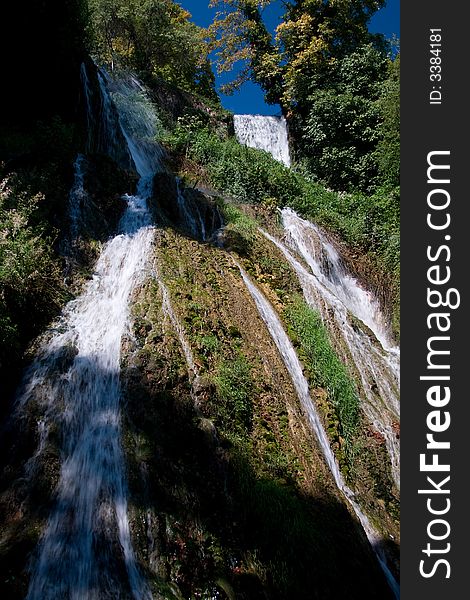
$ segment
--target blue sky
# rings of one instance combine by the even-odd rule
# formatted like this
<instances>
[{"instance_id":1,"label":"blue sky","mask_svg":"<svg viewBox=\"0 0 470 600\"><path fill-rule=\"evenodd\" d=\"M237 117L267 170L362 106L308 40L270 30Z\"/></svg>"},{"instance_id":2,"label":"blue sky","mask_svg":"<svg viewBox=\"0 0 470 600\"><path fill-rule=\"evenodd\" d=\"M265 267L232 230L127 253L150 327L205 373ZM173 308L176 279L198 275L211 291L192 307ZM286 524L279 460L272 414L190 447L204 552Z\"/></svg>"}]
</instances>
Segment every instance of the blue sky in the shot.
<instances>
[{"instance_id":1,"label":"blue sky","mask_svg":"<svg viewBox=\"0 0 470 600\"><path fill-rule=\"evenodd\" d=\"M255 84L248 82L242 86L241 90L232 96L221 96L223 106L236 113L280 114L280 107L267 105L264 101L262 89ZM389 37L395 34L400 37L400 0L387 0L387 5L375 14L369 27L372 32L382 33ZM178 3L191 13L193 21L200 26L206 27L211 23L216 10L208 8L209 0L178 0ZM277 0L264 10L265 21L272 32L279 23L283 12L282 3ZM225 74L216 78L217 86L219 86L233 77L229 74Z\"/></svg>"}]
</instances>

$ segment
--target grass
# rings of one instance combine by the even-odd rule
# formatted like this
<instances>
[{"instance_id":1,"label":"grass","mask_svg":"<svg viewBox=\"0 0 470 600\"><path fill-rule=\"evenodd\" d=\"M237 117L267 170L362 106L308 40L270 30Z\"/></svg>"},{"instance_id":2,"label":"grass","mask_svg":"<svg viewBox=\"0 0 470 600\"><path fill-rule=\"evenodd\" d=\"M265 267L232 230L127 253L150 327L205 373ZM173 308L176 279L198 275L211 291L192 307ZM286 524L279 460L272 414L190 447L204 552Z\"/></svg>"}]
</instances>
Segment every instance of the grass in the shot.
<instances>
[{"instance_id":1,"label":"grass","mask_svg":"<svg viewBox=\"0 0 470 600\"><path fill-rule=\"evenodd\" d=\"M251 372L251 367L243 354L239 353L234 360L222 360L219 364L214 379L219 399L224 410L237 429L240 427L251 429L253 417L253 401L254 385Z\"/></svg>"},{"instance_id":2,"label":"grass","mask_svg":"<svg viewBox=\"0 0 470 600\"><path fill-rule=\"evenodd\" d=\"M274 159L266 152L241 146L234 138L217 136L210 129L181 123L163 141L177 156L203 167L209 184L221 192L231 195L244 202L282 207L288 206L339 236L353 252L367 255L370 263L378 274L377 287L387 287L386 294L393 313L395 334L399 334L399 299L400 259L399 228L400 224L399 205L399 189L390 187L379 189L371 196L360 193L339 193L331 191L294 169L289 169Z\"/></svg>"},{"instance_id":3,"label":"grass","mask_svg":"<svg viewBox=\"0 0 470 600\"><path fill-rule=\"evenodd\" d=\"M354 441L359 422L360 408L359 398L352 379L349 375L345 366L338 357L329 340L328 332L322 322L320 314L308 306L301 297L297 297L290 306L285 309L284 316L290 329L291 336L295 337L300 347L300 355L306 367L311 383L326 390L329 400L332 404L337 418L337 427L334 422L328 425L328 434L339 441L344 440L344 450L347 460L350 464L354 453Z\"/></svg>"}]
</instances>

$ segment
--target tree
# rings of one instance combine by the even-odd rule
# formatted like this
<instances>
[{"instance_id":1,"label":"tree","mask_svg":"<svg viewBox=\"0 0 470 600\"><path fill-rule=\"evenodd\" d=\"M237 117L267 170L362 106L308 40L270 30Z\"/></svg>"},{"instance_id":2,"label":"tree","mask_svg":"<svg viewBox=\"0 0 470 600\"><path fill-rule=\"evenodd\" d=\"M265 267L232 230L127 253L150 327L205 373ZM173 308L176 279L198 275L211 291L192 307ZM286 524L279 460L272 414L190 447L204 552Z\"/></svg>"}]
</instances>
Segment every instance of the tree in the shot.
<instances>
[{"instance_id":1,"label":"tree","mask_svg":"<svg viewBox=\"0 0 470 600\"><path fill-rule=\"evenodd\" d=\"M190 14L179 5L171 0L89 0L91 14L90 31L93 47L100 60L113 65L116 61L147 76L156 76L183 89L215 99L214 80L208 59L209 46L206 40L206 31L189 21Z\"/></svg>"},{"instance_id":2,"label":"tree","mask_svg":"<svg viewBox=\"0 0 470 600\"><path fill-rule=\"evenodd\" d=\"M381 95L382 85L387 77L387 45L382 35L371 34L368 30L368 23L374 12L384 4L384 0L296 0L284 2L285 12L282 23L278 26L273 40L262 21L262 10L269 4L269 0L213 0L212 4L223 8L217 15L211 30L215 45L218 49L219 70L231 70L237 61L245 61L244 69L230 87L235 88L249 77L262 86L270 103L278 102L289 121L296 156L307 168L314 177L337 189L372 189L377 181L377 159L376 150L382 116L377 102Z\"/></svg>"},{"instance_id":3,"label":"tree","mask_svg":"<svg viewBox=\"0 0 470 600\"><path fill-rule=\"evenodd\" d=\"M383 83L387 75L387 57L370 44L360 47L341 59L335 59L326 72L326 81L321 81L322 77L316 77L304 84L306 88L306 96L291 118L292 128L299 132L297 148L298 153L308 167L309 171L335 189L372 191L378 182L378 174L376 150L380 138L382 113L379 102L383 92Z\"/></svg>"},{"instance_id":4,"label":"tree","mask_svg":"<svg viewBox=\"0 0 470 600\"><path fill-rule=\"evenodd\" d=\"M400 181L400 55L398 54L394 60L389 62L389 77L385 82L383 88L383 95L379 102L379 106L382 118L382 125L380 133L380 140L377 147L377 159L380 177L384 183L393 187L399 185Z\"/></svg>"},{"instance_id":5,"label":"tree","mask_svg":"<svg viewBox=\"0 0 470 600\"><path fill-rule=\"evenodd\" d=\"M223 87L224 93L231 93L239 88L245 82L251 79L261 85L265 92L267 103L282 103L283 67L281 61L281 55L263 21L262 10L270 4L272 0L211 0L210 6L219 8L213 23L209 29L212 40L212 48L216 51L218 68L219 72L230 72L239 61L243 65L235 80Z\"/></svg>"},{"instance_id":6,"label":"tree","mask_svg":"<svg viewBox=\"0 0 470 600\"><path fill-rule=\"evenodd\" d=\"M384 46L380 36L373 36L368 31L367 25L374 12L384 4L383 0L297 0L292 4L288 4L284 22L280 24L277 30L277 42L282 55L282 60L286 63L284 93L286 103L296 105L302 102L311 91L319 86L327 87L332 74L331 69L336 70L336 64L365 44L369 43Z\"/></svg>"}]
</instances>

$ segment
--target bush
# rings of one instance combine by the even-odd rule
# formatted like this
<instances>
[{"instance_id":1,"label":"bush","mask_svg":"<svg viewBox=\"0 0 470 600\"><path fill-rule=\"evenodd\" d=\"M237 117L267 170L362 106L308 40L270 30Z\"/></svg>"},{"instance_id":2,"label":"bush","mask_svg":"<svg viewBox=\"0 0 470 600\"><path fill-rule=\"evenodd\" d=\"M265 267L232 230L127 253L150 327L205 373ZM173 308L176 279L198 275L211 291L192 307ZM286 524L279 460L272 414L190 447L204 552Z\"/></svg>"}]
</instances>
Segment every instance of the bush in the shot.
<instances>
[{"instance_id":1,"label":"bush","mask_svg":"<svg viewBox=\"0 0 470 600\"><path fill-rule=\"evenodd\" d=\"M62 297L62 289L59 262L54 258L51 240L47 238L44 228L35 222L35 217L45 197L40 194L32 195L14 190L14 181L4 180L0 185L0 357L1 365L15 353L29 336L30 331L34 330L47 319L60 304Z\"/></svg>"},{"instance_id":2,"label":"bush","mask_svg":"<svg viewBox=\"0 0 470 600\"><path fill-rule=\"evenodd\" d=\"M399 268L400 253L399 242L400 209L399 204L399 188L390 186L377 189L371 196L358 192L349 194L334 192L311 180L305 174L305 170L301 165L298 171L285 167L266 152L241 146L234 138L221 138L208 129L186 123L174 130L165 140L167 145L179 155L184 155L204 167L210 185L245 202L291 207L303 216L339 235L351 248L362 253L368 253L372 262L385 281L389 280L391 273L393 301L398 308ZM234 215L227 215L229 223Z\"/></svg>"},{"instance_id":3,"label":"bush","mask_svg":"<svg viewBox=\"0 0 470 600\"><path fill-rule=\"evenodd\" d=\"M398 55L394 61L390 63L390 75L384 87L383 96L379 103L383 121L381 126L380 137L376 152L376 157L379 167L379 173L382 181L391 186L398 186L400 182L400 56Z\"/></svg>"},{"instance_id":4,"label":"bush","mask_svg":"<svg viewBox=\"0 0 470 600\"><path fill-rule=\"evenodd\" d=\"M346 454L351 458L353 450L353 443L359 421L359 399L353 381L349 375L345 366L339 359L330 343L328 334L318 312L309 307L299 296L285 311L285 317L291 330L299 341L302 356L309 374L310 380L316 385L326 389L329 400L334 407L340 426L339 434L344 438Z\"/></svg>"},{"instance_id":5,"label":"bush","mask_svg":"<svg viewBox=\"0 0 470 600\"><path fill-rule=\"evenodd\" d=\"M252 424L253 414L252 394L254 386L251 373L251 368L246 359L241 353L233 361L222 361L219 365L214 381L215 381L218 396L223 405L224 411L228 418L235 426L250 429Z\"/></svg>"}]
</instances>

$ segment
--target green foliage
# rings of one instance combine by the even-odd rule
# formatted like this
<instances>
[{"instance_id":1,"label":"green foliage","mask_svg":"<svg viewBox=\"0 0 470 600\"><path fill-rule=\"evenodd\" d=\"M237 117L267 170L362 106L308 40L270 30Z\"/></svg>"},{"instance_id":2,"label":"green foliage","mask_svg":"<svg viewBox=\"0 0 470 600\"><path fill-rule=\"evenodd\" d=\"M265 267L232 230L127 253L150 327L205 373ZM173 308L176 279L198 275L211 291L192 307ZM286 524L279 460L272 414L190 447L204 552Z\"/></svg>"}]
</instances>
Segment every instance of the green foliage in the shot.
<instances>
[{"instance_id":1,"label":"green foliage","mask_svg":"<svg viewBox=\"0 0 470 600\"><path fill-rule=\"evenodd\" d=\"M0 327L0 363L3 364L6 358L10 359L12 350L17 352L25 332L36 325L35 321L45 318L57 307L61 299L60 269L52 250L52 241L47 238L44 227L37 223L37 215L44 200L44 196L16 190L14 180L4 180L0 186L0 306L1 310Z\"/></svg>"},{"instance_id":2,"label":"green foliage","mask_svg":"<svg viewBox=\"0 0 470 600\"><path fill-rule=\"evenodd\" d=\"M253 417L253 410L252 397L254 390L254 385L251 372L251 367L244 356L239 354L232 360L224 360L219 365L214 380L217 390L218 396L224 407L224 411L232 423L237 426L250 429Z\"/></svg>"},{"instance_id":3,"label":"green foliage","mask_svg":"<svg viewBox=\"0 0 470 600\"><path fill-rule=\"evenodd\" d=\"M304 216L338 234L351 248L368 253L382 273L392 273L397 280L399 273L399 229L400 221L398 188L379 188L370 196L357 192L350 194L330 191L317 182L312 181L301 172L289 169L271 157L268 153L242 146L233 138L222 139L207 129L177 127L166 142L173 150L186 156L204 167L210 184L217 189L234 196L245 202L269 204L281 207L289 206ZM236 210L228 205L226 219L230 222L238 218L237 227L245 226L245 238L249 239L250 225L242 222L246 217L236 216Z\"/></svg>"},{"instance_id":4,"label":"green foliage","mask_svg":"<svg viewBox=\"0 0 470 600\"><path fill-rule=\"evenodd\" d=\"M201 164L207 169L211 184L216 188L245 201L258 202L276 197L280 200L279 193L283 192L283 196L299 191L298 186L291 187L296 177L288 168L273 159L270 154L242 146L233 138L224 139L219 137L206 128L196 128L177 127L165 141L175 151L186 155L193 160Z\"/></svg>"},{"instance_id":5,"label":"green foliage","mask_svg":"<svg viewBox=\"0 0 470 600\"><path fill-rule=\"evenodd\" d=\"M244 65L232 86L236 88L250 77L263 87L267 102L280 104L289 121L291 136L297 161L302 161L311 176L334 189L350 191L358 189L369 193L389 177L384 174L394 167L384 165L391 160L376 154L386 107L379 103L388 74L387 44L382 36L368 32L368 23L374 12L385 3L381 0L343 0L336 2L325 2L321 0L296 0L285 4L285 13L273 40L263 21L263 8L270 0L216 0L212 3L221 8L211 28L218 54L219 71L231 70L238 61ZM382 180L378 179L380 165Z\"/></svg>"},{"instance_id":6,"label":"green foliage","mask_svg":"<svg viewBox=\"0 0 470 600\"><path fill-rule=\"evenodd\" d=\"M230 245L241 255L245 255L249 253L255 239L257 228L256 222L251 219L242 211L232 204L224 203L220 206L224 221L227 225L224 231L225 235L230 241Z\"/></svg>"},{"instance_id":7,"label":"green foliage","mask_svg":"<svg viewBox=\"0 0 470 600\"><path fill-rule=\"evenodd\" d=\"M300 155L305 158L310 172L318 179L324 181L336 189L351 190L359 188L365 190L372 188L376 178L377 170L373 152L378 136L378 110L372 102L363 98L349 94L338 94L333 90L315 92L311 97L312 106L303 125L300 145Z\"/></svg>"},{"instance_id":8,"label":"green foliage","mask_svg":"<svg viewBox=\"0 0 470 600\"><path fill-rule=\"evenodd\" d=\"M195 93L202 97L217 100L214 87L214 76L208 60L208 45L205 40L205 31L189 20L190 14L179 5L171 0L89 0L90 14L89 32L93 50L101 60L112 65L117 62L135 70L145 77L158 77L187 91Z\"/></svg>"},{"instance_id":9,"label":"green foliage","mask_svg":"<svg viewBox=\"0 0 470 600\"><path fill-rule=\"evenodd\" d=\"M339 359L331 345L328 334L318 312L309 307L302 298L298 297L293 304L286 309L285 316L289 325L299 342L302 356L310 377L314 384L327 390L329 399L335 409L340 425L340 434L345 440L347 453L351 456L353 443L359 420L359 399L353 382L345 366Z\"/></svg>"},{"instance_id":10,"label":"green foliage","mask_svg":"<svg viewBox=\"0 0 470 600\"><path fill-rule=\"evenodd\" d=\"M392 63L391 61L389 67L390 75L384 85L382 98L380 99L379 104L383 121L380 132L381 139L378 144L376 154L381 181L388 185L395 187L399 185L400 181L400 56L398 55Z\"/></svg>"},{"instance_id":11,"label":"green foliage","mask_svg":"<svg viewBox=\"0 0 470 600\"><path fill-rule=\"evenodd\" d=\"M305 98L302 105L293 111L292 124L297 140L297 154L306 161L310 173L335 189L350 191L356 189L371 191L375 187L377 176L377 166L375 151L380 135L381 111L377 101L381 93L380 83L386 76L386 56L381 52L369 44L358 49L341 60L336 60L322 72L313 76L305 82Z\"/></svg>"},{"instance_id":12,"label":"green foliage","mask_svg":"<svg viewBox=\"0 0 470 600\"><path fill-rule=\"evenodd\" d=\"M219 73L232 70L237 63L241 62L243 66L239 70L235 79L221 87L225 94L230 94L240 88L242 84L252 78L262 86L265 91L267 103L277 103L282 93L282 76L281 57L273 42L272 37L263 21L261 10L271 3L271 0L211 0L210 6L218 9L214 21L209 30L216 55Z\"/></svg>"},{"instance_id":13,"label":"green foliage","mask_svg":"<svg viewBox=\"0 0 470 600\"><path fill-rule=\"evenodd\" d=\"M220 345L217 336L209 334L199 338L199 345L201 353L205 356L208 357L214 354L218 351Z\"/></svg>"}]
</instances>

